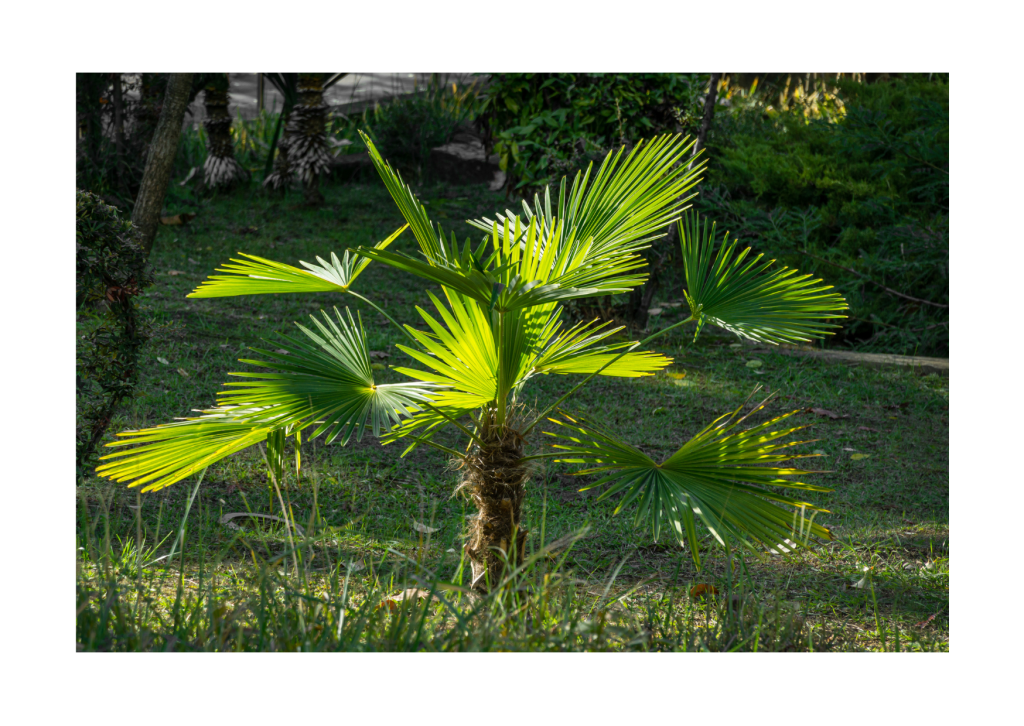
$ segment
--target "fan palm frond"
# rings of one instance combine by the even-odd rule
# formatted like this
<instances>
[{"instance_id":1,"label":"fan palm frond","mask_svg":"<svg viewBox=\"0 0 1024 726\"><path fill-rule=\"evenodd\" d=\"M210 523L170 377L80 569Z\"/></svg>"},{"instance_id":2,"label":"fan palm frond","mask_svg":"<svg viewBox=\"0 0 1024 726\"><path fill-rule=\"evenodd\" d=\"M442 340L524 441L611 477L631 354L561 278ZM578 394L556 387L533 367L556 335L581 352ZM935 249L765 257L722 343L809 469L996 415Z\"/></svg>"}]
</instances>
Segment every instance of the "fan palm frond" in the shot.
<instances>
[{"instance_id":1,"label":"fan palm frond","mask_svg":"<svg viewBox=\"0 0 1024 726\"><path fill-rule=\"evenodd\" d=\"M212 298L259 294L337 291L346 292L358 276L371 262L370 258L345 251L341 259L331 252L331 263L317 256L318 265L300 261L306 270L244 253L240 253L246 260L233 259L217 270L228 274L211 276L187 297L196 298ZM371 249L385 250L406 228L407 224Z\"/></svg>"},{"instance_id":2,"label":"fan palm frond","mask_svg":"<svg viewBox=\"0 0 1024 726\"><path fill-rule=\"evenodd\" d=\"M695 514L721 544L731 537L750 547L748 540L787 550L807 542L808 535L831 540L831 532L805 514L827 511L801 500L764 487L780 487L805 491L827 492L832 490L783 478L821 472L762 465L815 456L783 453L785 448L808 442L772 443L805 427L773 428L795 411L740 431L733 430L748 417L764 407L767 400L740 418L741 407L708 425L660 465L637 448L620 441L598 427L562 413L565 420L548 419L574 434L546 433L570 444L552 444L562 452L539 455L543 457L567 456L557 461L591 465L576 475L605 474L585 489L607 486L600 498L623 494L615 513L636 502L635 525L647 519L656 539L664 526L681 543L688 542L694 561L700 565L695 524ZM778 504L794 508L788 511Z\"/></svg>"},{"instance_id":3,"label":"fan palm frond","mask_svg":"<svg viewBox=\"0 0 1024 726\"><path fill-rule=\"evenodd\" d=\"M702 228L699 215L694 213L678 224L687 288L685 294L693 316L698 322L695 339L705 323L709 322L741 336L760 342L776 344L785 342L806 341L833 333L839 326L825 321L846 318L840 313L848 308L845 299L820 280L785 267L770 270L773 260L759 264L762 254L744 263L751 250L747 249L736 255L737 240L729 241L727 233L713 259L715 243L715 224L705 221Z\"/></svg>"},{"instance_id":4,"label":"fan palm frond","mask_svg":"<svg viewBox=\"0 0 1024 726\"><path fill-rule=\"evenodd\" d=\"M552 206L549 187L545 189L543 203L539 195L535 195L533 208L523 201L524 216L531 221L538 220L547 235L561 224L563 244L570 246L590 243L590 247L584 259L597 259L612 253L635 253L660 235L654 235L677 216L692 196L683 197L697 183L705 165L703 161L689 168L683 163L695 142L676 136L664 135L646 142L642 140L622 159L624 149L607 154L592 183L588 186L593 166L577 174L567 195L565 178L561 182L557 206ZM490 231L495 222L487 218L468 222L485 231ZM517 216L506 209L506 215L496 215L499 226Z\"/></svg>"},{"instance_id":5,"label":"fan palm frond","mask_svg":"<svg viewBox=\"0 0 1024 726\"><path fill-rule=\"evenodd\" d=\"M231 374L252 379L243 383L227 383L234 388L221 393L218 408L204 411L202 416L138 431L122 432L124 439L107 445L116 447L137 444L145 445L103 457L114 461L100 465L96 472L119 481L134 480L131 486L151 482L145 491L164 488L236 452L263 441L281 429L297 432L315 425L314 438L329 430L328 443L340 437L344 445L356 431L360 439L366 430L378 438L390 432L401 419L410 416L435 397L437 386L427 383L375 384L362 326L347 312L347 320L335 310L335 320L324 314L324 323L312 318L319 333L297 326L313 343L280 335L282 353L259 350L271 361L250 360L244 361L270 371Z\"/></svg>"}]
</instances>

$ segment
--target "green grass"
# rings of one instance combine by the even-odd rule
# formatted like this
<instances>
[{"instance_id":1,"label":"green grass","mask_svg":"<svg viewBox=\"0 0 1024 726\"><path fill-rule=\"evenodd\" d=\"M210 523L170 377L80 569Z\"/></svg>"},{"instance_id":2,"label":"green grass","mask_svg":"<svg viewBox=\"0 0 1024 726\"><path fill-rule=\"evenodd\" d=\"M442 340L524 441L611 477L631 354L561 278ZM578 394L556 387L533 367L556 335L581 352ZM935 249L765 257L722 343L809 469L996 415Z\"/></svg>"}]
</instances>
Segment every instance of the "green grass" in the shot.
<instances>
[{"instance_id":1,"label":"green grass","mask_svg":"<svg viewBox=\"0 0 1024 726\"><path fill-rule=\"evenodd\" d=\"M824 452L804 467L831 470L810 478L836 491L816 496L836 540L793 555L727 555L703 532L704 571L697 572L688 553L633 526L628 511L613 517L614 501L596 502L597 492L578 492L591 478L574 478L572 465L549 463L532 478L524 515L531 551L573 532L587 532L568 552L538 556L501 594L476 602L458 590L465 564L460 555L472 504L452 495L458 476L439 451L418 449L401 460L399 445L384 447L371 438L344 447L304 441L300 479L291 471L279 496L269 481L259 450L245 452L208 469L190 510L183 545L167 558L195 483L192 479L146 496L95 477L78 486L77 643L88 650L949 650L948 379L899 371L849 367L738 344L737 338L707 329L694 344L692 325L659 338L656 349L676 359L665 373L642 379L598 379L567 402L566 409L600 420L655 457L667 455L712 419L740 405L758 384L777 396L766 415L813 407L833 411L839 419L804 412L795 418L813 426L801 453ZM144 296L149 312L171 327L145 350L138 396L123 409L108 433L162 423L209 405L248 346L259 345L320 309L347 305L362 312L373 350L387 352L389 367L409 362L393 345L401 334L354 298L325 294L190 300L184 296L232 254L243 251L289 263L378 241L403 224L381 183L326 187L323 208L306 208L295 198L272 200L252 188L200 201L169 198L168 210L198 212L190 226L161 228L152 258L157 282ZM433 219L463 237L473 232L461 221L513 205L482 187L424 187L421 194ZM418 323L414 307L430 302L418 279L373 263L355 286L401 322ZM550 376L527 389L527 405L541 410L573 384L569 377ZM238 530L217 522L225 512L251 512L282 516L281 502L304 534L291 536L279 521L237 517ZM384 601L405 589L449 582L436 599L393 608ZM652 330L677 320L682 308L669 308L650 322ZM716 586L720 594L703 600L689 591L697 583ZM670 279L661 288L671 298L679 297L680 281ZM414 521L437 529L428 535L413 529ZM406 233L394 245L411 248L414 240ZM385 382L402 378L386 369L378 373ZM464 446L453 434L442 443Z\"/></svg>"}]
</instances>

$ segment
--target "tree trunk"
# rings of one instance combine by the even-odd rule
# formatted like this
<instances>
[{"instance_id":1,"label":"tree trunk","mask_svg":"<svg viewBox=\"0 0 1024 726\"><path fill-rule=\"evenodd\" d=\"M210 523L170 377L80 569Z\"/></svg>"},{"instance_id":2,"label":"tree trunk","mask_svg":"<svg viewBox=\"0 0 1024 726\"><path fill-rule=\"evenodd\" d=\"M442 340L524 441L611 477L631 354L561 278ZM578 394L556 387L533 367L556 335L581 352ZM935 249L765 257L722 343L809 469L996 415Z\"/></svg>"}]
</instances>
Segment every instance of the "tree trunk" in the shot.
<instances>
[{"instance_id":1,"label":"tree trunk","mask_svg":"<svg viewBox=\"0 0 1024 726\"><path fill-rule=\"evenodd\" d=\"M203 169L204 185L209 188L228 187L239 181L246 179L248 175L234 157L233 142L231 134L231 118L228 111L229 99L229 80L227 74L210 74L209 81L206 85L204 103L206 114L204 125L207 131L207 156Z\"/></svg>"},{"instance_id":2,"label":"tree trunk","mask_svg":"<svg viewBox=\"0 0 1024 726\"><path fill-rule=\"evenodd\" d=\"M294 167L295 173L303 185L305 199L308 204L319 204L323 202L323 197L319 190L319 177L327 171L330 159L327 148L325 131L327 106L323 101L323 90L324 74L300 74L298 76L298 101L289 122L295 127L292 141L289 148L290 160Z\"/></svg>"},{"instance_id":3,"label":"tree trunk","mask_svg":"<svg viewBox=\"0 0 1024 726\"><path fill-rule=\"evenodd\" d=\"M124 108L122 88L122 76L119 72L112 74L113 89L114 131L117 156L117 169L119 192L126 195L129 189L126 159L126 149L124 129Z\"/></svg>"},{"instance_id":4,"label":"tree trunk","mask_svg":"<svg viewBox=\"0 0 1024 726\"><path fill-rule=\"evenodd\" d=\"M139 242L147 256L151 250L156 234L165 195L168 186L181 131L192 78L192 73L171 74L159 118L149 150L142 181L131 220L136 227Z\"/></svg>"},{"instance_id":5,"label":"tree trunk","mask_svg":"<svg viewBox=\"0 0 1024 726\"><path fill-rule=\"evenodd\" d=\"M486 418L481 435L485 445L481 447L476 446L464 464L465 471L460 489L465 487L479 510L477 516L471 520L469 541L463 548L470 561L472 575L471 588L480 593L485 593L497 587L508 573L507 565L514 569L523 563L525 540L528 532L520 526L525 487L529 474L528 468L521 463L524 440L518 432L510 428L493 426L493 418Z\"/></svg>"},{"instance_id":6,"label":"tree trunk","mask_svg":"<svg viewBox=\"0 0 1024 726\"><path fill-rule=\"evenodd\" d=\"M717 94L718 86L721 73L712 73L710 77L709 86L709 91L705 101L704 111L701 125L697 140L691 158L690 166L692 166L694 158L704 146L712 122Z\"/></svg>"}]
</instances>

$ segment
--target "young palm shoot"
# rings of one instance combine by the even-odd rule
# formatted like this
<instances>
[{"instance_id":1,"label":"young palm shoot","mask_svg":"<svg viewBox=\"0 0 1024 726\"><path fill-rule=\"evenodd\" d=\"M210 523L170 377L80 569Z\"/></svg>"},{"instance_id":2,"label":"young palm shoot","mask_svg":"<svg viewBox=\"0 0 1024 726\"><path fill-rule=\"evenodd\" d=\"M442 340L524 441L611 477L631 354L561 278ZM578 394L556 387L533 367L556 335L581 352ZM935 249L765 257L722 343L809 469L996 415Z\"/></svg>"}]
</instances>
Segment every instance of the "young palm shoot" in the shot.
<instances>
[{"instance_id":1,"label":"young palm shoot","mask_svg":"<svg viewBox=\"0 0 1024 726\"><path fill-rule=\"evenodd\" d=\"M723 543L732 538L773 547L803 543L810 536L829 538L828 530L812 521L813 504L763 488L783 486L802 491L828 491L786 479L798 470L762 466L793 458L778 441L798 429L773 429L784 417L737 432L739 410L708 427L661 465L596 426L565 414L559 418L558 451L526 456L534 429L570 395L597 375L627 377L651 376L672 363L670 358L641 348L657 337L690 321L715 324L743 336L770 343L815 338L830 333L846 302L819 282L734 254L735 243L715 247L713 228L689 218L680 228L692 316L641 341L610 343L611 336L623 329L592 321L568 327L561 318L566 300L627 292L645 281L643 249L679 218L704 167L675 163L687 158L693 142L668 135L607 156L598 170L578 173L570 186L563 180L554 205L549 191L522 211L469 222L488 234L476 245L444 237L404 182L364 136L374 164L416 239L418 255L393 249L391 243L405 228L373 247L359 247L302 269L248 255L225 266L190 295L197 298L332 290L359 299L390 319L380 307L351 288L370 260L407 271L440 288L429 294L431 310L416 308L427 330L397 325L408 342L396 346L416 362L397 369L409 382L379 385L374 379L362 325L348 312L313 318L313 327L298 326L303 337L283 337L273 344L288 354L257 350L263 358L244 361L258 368L220 394L217 406L194 418L121 434L118 451L104 458L99 474L151 490L172 484L243 448L306 430L342 442L367 431L386 443L406 441L405 453L419 445L433 446L458 460L463 472L460 486L478 506L465 551L472 568L472 587L483 592L495 587L523 561L527 533L521 522L531 459L554 456L591 465L586 472L606 475L592 486L610 486L606 494L625 493L621 506L636 505L638 522L648 518L656 536L667 529L697 557L697 518ZM549 373L584 377L545 412L528 420L520 401L531 378ZM434 439L438 431L451 427L468 441L455 449Z\"/></svg>"}]
</instances>

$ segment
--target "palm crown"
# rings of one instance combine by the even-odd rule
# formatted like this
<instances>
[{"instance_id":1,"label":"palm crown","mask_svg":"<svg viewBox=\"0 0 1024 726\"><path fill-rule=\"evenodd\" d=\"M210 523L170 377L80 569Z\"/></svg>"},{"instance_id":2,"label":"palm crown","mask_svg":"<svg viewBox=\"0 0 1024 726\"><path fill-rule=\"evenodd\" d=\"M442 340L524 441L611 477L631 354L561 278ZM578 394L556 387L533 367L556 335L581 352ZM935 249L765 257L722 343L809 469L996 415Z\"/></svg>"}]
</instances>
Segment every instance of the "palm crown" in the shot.
<instances>
[{"instance_id":1,"label":"palm crown","mask_svg":"<svg viewBox=\"0 0 1024 726\"><path fill-rule=\"evenodd\" d=\"M395 384L376 384L360 319L334 309L274 343L286 353L255 349L263 358L243 361L257 367L219 394L217 406L193 418L122 434L110 447L124 447L105 457L97 473L150 491L166 487L235 452L263 441L279 446L284 436L307 431L346 443L353 433L438 448L462 460L465 486L479 508L467 547L476 588L492 586L509 563L521 562L525 534L519 523L530 459L552 456L594 466L579 473L604 473L593 486L610 485L605 494L625 493L620 507L635 503L638 522L647 518L657 536L665 528L697 557L694 513L721 542L726 536L772 545L831 535L820 524L803 525L784 506L813 511L811 504L776 493L763 485L823 491L783 477L799 470L762 466L793 458L775 441L797 429L769 430L779 419L734 433L739 412L706 428L661 465L598 427L565 415L553 420L559 442L553 451L525 457L524 440L565 398L596 375L634 377L655 374L673 361L639 347L685 322L710 323L755 340L773 344L827 335L847 304L818 280L736 253L736 242L716 244L714 227L692 216L679 226L691 316L641 342L609 343L617 329L596 321L569 326L561 319L565 300L625 292L645 282L643 250L670 222L677 221L704 166L682 164L693 144L667 135L608 156L591 180L592 166L561 185L555 205L548 190L519 216L511 211L469 223L487 234L477 245L448 238L430 222L423 206L364 136L372 160L408 224L373 247L360 247L299 268L249 255L225 265L189 296L199 298L271 293L336 291L359 299L386 316L409 341L397 346L420 366L396 368L411 380ZM398 325L381 308L351 288L371 260L400 269L440 286L442 295L429 294L433 310L417 309L429 331ZM532 376L551 374L587 374L567 394L530 422L517 413L516 401ZM453 425L470 439L463 452L434 441L436 431ZM389 248L406 227L412 231L421 254L412 256Z\"/></svg>"}]
</instances>

